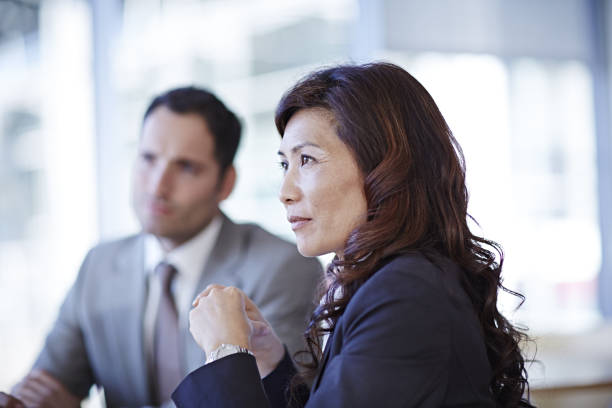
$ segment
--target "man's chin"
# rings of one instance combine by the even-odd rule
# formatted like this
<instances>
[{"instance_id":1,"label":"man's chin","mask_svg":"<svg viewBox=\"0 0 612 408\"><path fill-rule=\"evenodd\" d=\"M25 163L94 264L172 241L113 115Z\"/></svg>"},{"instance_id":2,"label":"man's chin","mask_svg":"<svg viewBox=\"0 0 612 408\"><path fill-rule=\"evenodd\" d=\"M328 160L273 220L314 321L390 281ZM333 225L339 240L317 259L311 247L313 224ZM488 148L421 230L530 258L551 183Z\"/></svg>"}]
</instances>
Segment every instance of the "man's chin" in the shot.
<instances>
[{"instance_id":1,"label":"man's chin","mask_svg":"<svg viewBox=\"0 0 612 408\"><path fill-rule=\"evenodd\" d=\"M164 229L156 228L143 228L143 232L151 235L155 236L160 243L164 250L169 251L185 242L186 240Z\"/></svg>"},{"instance_id":2,"label":"man's chin","mask_svg":"<svg viewBox=\"0 0 612 408\"><path fill-rule=\"evenodd\" d=\"M173 235L171 231L165 226L158 223L147 223L142 226L142 232L153 235L160 238L169 238Z\"/></svg>"}]
</instances>

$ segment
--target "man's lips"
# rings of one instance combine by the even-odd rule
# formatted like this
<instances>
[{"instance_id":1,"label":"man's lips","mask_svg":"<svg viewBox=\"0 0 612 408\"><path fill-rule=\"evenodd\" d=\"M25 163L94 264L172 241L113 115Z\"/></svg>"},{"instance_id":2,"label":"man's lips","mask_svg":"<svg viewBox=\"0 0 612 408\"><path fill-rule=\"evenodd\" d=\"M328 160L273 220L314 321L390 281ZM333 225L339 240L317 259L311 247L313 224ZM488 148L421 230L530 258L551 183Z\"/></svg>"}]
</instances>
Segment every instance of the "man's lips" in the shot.
<instances>
[{"instance_id":1,"label":"man's lips","mask_svg":"<svg viewBox=\"0 0 612 408\"><path fill-rule=\"evenodd\" d=\"M147 206L150 212L155 215L169 215L171 212L171 207L167 204L156 202L151 202L147 204Z\"/></svg>"},{"instance_id":2,"label":"man's lips","mask_svg":"<svg viewBox=\"0 0 612 408\"><path fill-rule=\"evenodd\" d=\"M288 217L288 220L291 225L292 230L295 231L303 227L309 223L312 219L310 218L303 217L297 216L290 216L292 217Z\"/></svg>"}]
</instances>

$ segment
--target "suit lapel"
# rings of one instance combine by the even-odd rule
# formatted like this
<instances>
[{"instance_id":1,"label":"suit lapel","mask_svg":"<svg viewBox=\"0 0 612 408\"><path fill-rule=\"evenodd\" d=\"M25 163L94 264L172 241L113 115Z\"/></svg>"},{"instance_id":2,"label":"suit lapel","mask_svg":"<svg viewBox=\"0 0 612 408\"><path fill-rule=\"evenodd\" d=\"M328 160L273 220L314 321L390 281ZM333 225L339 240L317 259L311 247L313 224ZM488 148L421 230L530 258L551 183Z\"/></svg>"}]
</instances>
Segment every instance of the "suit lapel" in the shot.
<instances>
[{"instance_id":1,"label":"suit lapel","mask_svg":"<svg viewBox=\"0 0 612 408\"><path fill-rule=\"evenodd\" d=\"M334 332L330 334L324 350L323 355L318 372L313 382L312 391L316 390L319 386L320 381L329 358L330 352L332 345Z\"/></svg>"},{"instance_id":2,"label":"suit lapel","mask_svg":"<svg viewBox=\"0 0 612 408\"><path fill-rule=\"evenodd\" d=\"M225 215L222 215L223 219L221 228L215 244L203 271L199 282L197 292L203 290L208 284L213 283L236 285L237 273L237 267L244 255L246 248L245 230L238 225L229 220Z\"/></svg>"},{"instance_id":3,"label":"suit lapel","mask_svg":"<svg viewBox=\"0 0 612 408\"><path fill-rule=\"evenodd\" d=\"M319 370L313 382L312 391L316 390L318 388L327 364L330 359L331 358L340 352L341 346L337 346L336 343L338 341L342 342L342 332L343 320L344 314L338 318L338 319L334 328L334 331L330 334L325 347Z\"/></svg>"},{"instance_id":4,"label":"suit lapel","mask_svg":"<svg viewBox=\"0 0 612 408\"><path fill-rule=\"evenodd\" d=\"M240 286L240 282L237 271L245 252L246 238L245 229L234 223L222 214L223 219L221 228L215 244L210 254L200 278L193 296L205 289L207 285L214 283L225 285ZM200 367L205 361L205 354L193 339L186 329L182 333L186 359L185 364L187 370L186 374ZM188 328L188 321L184 322Z\"/></svg>"},{"instance_id":5,"label":"suit lapel","mask_svg":"<svg viewBox=\"0 0 612 408\"><path fill-rule=\"evenodd\" d=\"M121 365L124 379L130 382L130 392L137 394L139 400L148 400L150 389L148 374L147 360L144 349L143 326L147 284L144 269L144 238L140 235L129 241L120 251L114 263L114 268L109 277L113 281L109 287L113 290L112 296L120 306L112 310L111 321L112 329L109 334L113 337L108 341L115 346L114 355L117 356L116 363Z\"/></svg>"}]
</instances>

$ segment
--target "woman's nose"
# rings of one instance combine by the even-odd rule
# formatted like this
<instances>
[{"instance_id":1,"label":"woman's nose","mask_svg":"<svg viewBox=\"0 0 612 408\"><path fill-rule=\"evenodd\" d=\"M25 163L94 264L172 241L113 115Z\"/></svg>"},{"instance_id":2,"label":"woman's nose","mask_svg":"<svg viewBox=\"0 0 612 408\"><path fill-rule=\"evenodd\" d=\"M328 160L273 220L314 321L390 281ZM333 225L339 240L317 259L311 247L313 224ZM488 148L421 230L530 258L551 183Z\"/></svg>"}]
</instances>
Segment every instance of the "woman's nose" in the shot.
<instances>
[{"instance_id":1,"label":"woman's nose","mask_svg":"<svg viewBox=\"0 0 612 408\"><path fill-rule=\"evenodd\" d=\"M285 205L293 203L297 201L301 198L301 191L296 182L296 176L294 171L289 170L285 174L281 186L279 193L279 200Z\"/></svg>"}]
</instances>

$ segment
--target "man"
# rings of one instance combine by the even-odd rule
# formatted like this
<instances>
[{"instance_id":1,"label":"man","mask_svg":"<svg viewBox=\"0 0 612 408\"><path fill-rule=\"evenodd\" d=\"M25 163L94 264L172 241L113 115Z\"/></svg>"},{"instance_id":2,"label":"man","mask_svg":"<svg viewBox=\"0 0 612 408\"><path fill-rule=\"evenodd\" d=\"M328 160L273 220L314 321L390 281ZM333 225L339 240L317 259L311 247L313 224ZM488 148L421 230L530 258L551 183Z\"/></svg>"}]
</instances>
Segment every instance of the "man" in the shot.
<instances>
[{"instance_id":1,"label":"man","mask_svg":"<svg viewBox=\"0 0 612 408\"><path fill-rule=\"evenodd\" d=\"M302 346L301 336L321 270L318 261L301 257L294 246L253 225L232 223L219 209L219 205L232 191L237 173L232 164L239 143L241 128L239 121L215 96L204 90L189 87L172 90L155 98L145 113L133 181L133 204L144 233L94 247L86 257L76 280L60 310L59 316L32 371L12 392L29 406L77 406L93 383L103 387L108 407L171 406L170 393L185 375L204 363L205 355L188 333L188 313L195 295L212 283L238 286L261 307L262 312L292 352Z\"/></svg>"}]
</instances>

